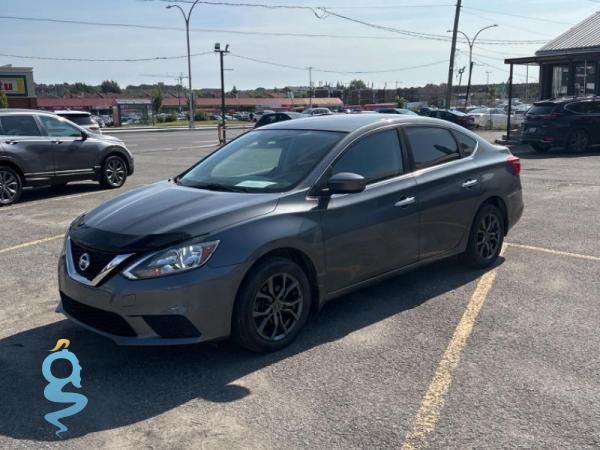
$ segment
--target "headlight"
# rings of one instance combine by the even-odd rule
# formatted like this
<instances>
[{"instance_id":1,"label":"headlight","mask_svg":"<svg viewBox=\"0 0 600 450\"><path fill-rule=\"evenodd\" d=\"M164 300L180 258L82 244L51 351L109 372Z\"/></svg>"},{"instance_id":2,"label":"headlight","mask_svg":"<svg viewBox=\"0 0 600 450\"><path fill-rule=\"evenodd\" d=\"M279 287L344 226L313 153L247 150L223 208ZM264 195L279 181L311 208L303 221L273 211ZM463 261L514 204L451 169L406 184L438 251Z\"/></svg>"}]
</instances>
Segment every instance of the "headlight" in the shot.
<instances>
[{"instance_id":1,"label":"headlight","mask_svg":"<svg viewBox=\"0 0 600 450\"><path fill-rule=\"evenodd\" d=\"M183 272L203 266L210 258L218 246L219 241L206 242L194 244L190 243L185 245L174 247L154 253L135 263L130 266L123 271L123 275L132 280L141 279L153 278L171 274Z\"/></svg>"}]
</instances>

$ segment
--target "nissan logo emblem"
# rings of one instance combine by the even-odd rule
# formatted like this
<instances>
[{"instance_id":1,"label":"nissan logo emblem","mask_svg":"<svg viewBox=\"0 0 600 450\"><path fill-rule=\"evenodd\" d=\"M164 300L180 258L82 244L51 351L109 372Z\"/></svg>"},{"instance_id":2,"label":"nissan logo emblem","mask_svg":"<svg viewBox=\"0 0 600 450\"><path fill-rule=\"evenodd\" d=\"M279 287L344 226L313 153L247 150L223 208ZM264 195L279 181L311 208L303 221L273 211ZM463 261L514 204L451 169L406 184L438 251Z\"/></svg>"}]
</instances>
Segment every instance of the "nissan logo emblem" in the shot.
<instances>
[{"instance_id":1,"label":"nissan logo emblem","mask_svg":"<svg viewBox=\"0 0 600 450\"><path fill-rule=\"evenodd\" d=\"M83 271L87 270L90 265L90 258L89 254L85 253L79 258L79 260L78 264L81 271Z\"/></svg>"}]
</instances>

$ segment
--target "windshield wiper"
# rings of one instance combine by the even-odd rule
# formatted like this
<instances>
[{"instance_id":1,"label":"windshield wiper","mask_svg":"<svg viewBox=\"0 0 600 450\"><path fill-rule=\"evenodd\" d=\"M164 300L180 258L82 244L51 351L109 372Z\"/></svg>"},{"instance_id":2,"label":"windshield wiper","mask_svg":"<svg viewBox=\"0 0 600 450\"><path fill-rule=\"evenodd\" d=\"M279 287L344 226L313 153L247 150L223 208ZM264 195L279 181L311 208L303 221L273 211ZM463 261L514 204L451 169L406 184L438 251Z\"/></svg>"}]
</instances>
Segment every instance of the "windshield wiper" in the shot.
<instances>
[{"instance_id":1,"label":"windshield wiper","mask_svg":"<svg viewBox=\"0 0 600 450\"><path fill-rule=\"evenodd\" d=\"M188 187L203 189L214 191L237 192L248 192L248 189L238 186L227 185L216 183L199 183L197 184L189 185Z\"/></svg>"}]
</instances>

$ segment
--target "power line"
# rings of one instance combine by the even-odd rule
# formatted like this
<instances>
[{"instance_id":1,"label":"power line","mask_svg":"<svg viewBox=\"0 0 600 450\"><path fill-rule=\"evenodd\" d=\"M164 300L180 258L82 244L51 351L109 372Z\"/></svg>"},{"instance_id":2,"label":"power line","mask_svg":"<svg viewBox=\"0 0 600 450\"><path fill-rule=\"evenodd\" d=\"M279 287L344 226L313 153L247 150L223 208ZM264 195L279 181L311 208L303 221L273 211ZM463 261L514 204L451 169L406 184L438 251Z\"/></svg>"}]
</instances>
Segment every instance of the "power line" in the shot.
<instances>
[{"instance_id":1,"label":"power line","mask_svg":"<svg viewBox=\"0 0 600 450\"><path fill-rule=\"evenodd\" d=\"M489 10L481 8L466 6L462 8L478 11L507 16L512 17L543 22L552 23L563 25L573 25L567 22L558 21L550 19L545 19L537 17L531 16L521 15L517 14L498 11Z\"/></svg>"},{"instance_id":2,"label":"power line","mask_svg":"<svg viewBox=\"0 0 600 450\"><path fill-rule=\"evenodd\" d=\"M196 3L214 6L227 6L248 7L252 7L270 9L287 9L310 10L314 12L319 8L336 9L385 9L410 8L450 7L455 5L449 3L429 4L405 4L383 5L357 6L336 5L313 7L306 5L279 5L260 3L234 2L226 1L199 1ZM190 4L194 3L194 0L141 0L139 1L149 2L156 1L170 3L186 3Z\"/></svg>"},{"instance_id":3,"label":"power line","mask_svg":"<svg viewBox=\"0 0 600 450\"><path fill-rule=\"evenodd\" d=\"M20 55L0 53L0 56L14 58L22 59L39 60L60 61L96 62L139 62L148 61L167 60L171 60L187 58L187 55L175 56L160 56L140 58L86 58L64 57L35 56L27 55ZM213 51L197 53L191 54L191 56L202 56L204 55L213 54Z\"/></svg>"}]
</instances>

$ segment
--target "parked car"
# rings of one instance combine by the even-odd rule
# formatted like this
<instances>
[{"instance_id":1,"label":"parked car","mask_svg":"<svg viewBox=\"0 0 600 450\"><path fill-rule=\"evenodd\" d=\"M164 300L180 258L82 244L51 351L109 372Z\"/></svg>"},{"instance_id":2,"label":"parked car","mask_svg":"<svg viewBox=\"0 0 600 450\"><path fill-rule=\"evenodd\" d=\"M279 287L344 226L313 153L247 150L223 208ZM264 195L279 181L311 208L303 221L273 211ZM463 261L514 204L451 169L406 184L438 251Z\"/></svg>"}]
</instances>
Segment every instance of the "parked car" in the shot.
<instances>
[{"instance_id":1,"label":"parked car","mask_svg":"<svg viewBox=\"0 0 600 450\"><path fill-rule=\"evenodd\" d=\"M430 112L430 117L432 117L444 120L455 123L469 130L475 128L474 119L470 116L466 114L456 110L435 109Z\"/></svg>"},{"instance_id":2,"label":"parked car","mask_svg":"<svg viewBox=\"0 0 600 450\"><path fill-rule=\"evenodd\" d=\"M241 135L174 178L142 187L110 200L76 219L70 226L58 267L61 312L76 322L123 345L191 344L231 336L239 345L260 352L279 350L294 340L312 312L316 312L327 301L368 284L436 260L459 254L468 265L481 269L495 264L507 232L519 219L523 211L519 160L505 147L499 147L450 122L414 116L369 114L324 116L278 122Z\"/></svg>"},{"instance_id":3,"label":"parked car","mask_svg":"<svg viewBox=\"0 0 600 450\"><path fill-rule=\"evenodd\" d=\"M67 119L92 133L102 134L99 124L92 117L91 113L84 111L62 110L53 112L57 115Z\"/></svg>"},{"instance_id":4,"label":"parked car","mask_svg":"<svg viewBox=\"0 0 600 450\"><path fill-rule=\"evenodd\" d=\"M383 109L378 109L376 112L384 114L396 114L413 115L417 115L416 113L408 109L400 108L381 108Z\"/></svg>"},{"instance_id":5,"label":"parked car","mask_svg":"<svg viewBox=\"0 0 600 450\"><path fill-rule=\"evenodd\" d=\"M333 114L331 110L329 108L321 107L315 107L313 108L308 108L303 111L302 114L313 116L318 115L329 115Z\"/></svg>"},{"instance_id":6,"label":"parked car","mask_svg":"<svg viewBox=\"0 0 600 450\"><path fill-rule=\"evenodd\" d=\"M102 118L102 117L94 115L91 116L91 117L94 122L96 122L101 129L106 127L106 124Z\"/></svg>"},{"instance_id":7,"label":"parked car","mask_svg":"<svg viewBox=\"0 0 600 450\"><path fill-rule=\"evenodd\" d=\"M120 188L134 171L134 158L122 141L116 138L92 133L68 120L49 112L28 110L7 109L0 111L0 206L9 205L19 200L24 187L51 185L63 185L71 181L88 180L96 180L106 188Z\"/></svg>"},{"instance_id":8,"label":"parked car","mask_svg":"<svg viewBox=\"0 0 600 450\"><path fill-rule=\"evenodd\" d=\"M474 118L475 125L480 128L493 129L499 129L506 128L508 115L502 108L477 108L469 112L468 115ZM523 120L523 115L513 114L511 116L511 124L517 126L521 124Z\"/></svg>"},{"instance_id":9,"label":"parked car","mask_svg":"<svg viewBox=\"0 0 600 450\"><path fill-rule=\"evenodd\" d=\"M303 118L307 117L303 113L289 112L278 112L276 113L271 113L263 114L261 118L255 123L255 129L269 124L295 119Z\"/></svg>"},{"instance_id":10,"label":"parked car","mask_svg":"<svg viewBox=\"0 0 600 450\"><path fill-rule=\"evenodd\" d=\"M530 145L539 152L546 152L552 147L563 147L573 152L585 152L595 145L600 144L600 97L581 97L579 98L562 98L542 101L534 103L527 113L522 126L522 142Z\"/></svg>"}]
</instances>

